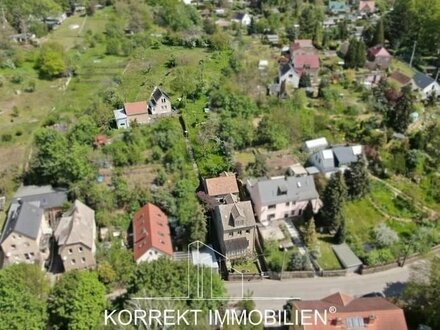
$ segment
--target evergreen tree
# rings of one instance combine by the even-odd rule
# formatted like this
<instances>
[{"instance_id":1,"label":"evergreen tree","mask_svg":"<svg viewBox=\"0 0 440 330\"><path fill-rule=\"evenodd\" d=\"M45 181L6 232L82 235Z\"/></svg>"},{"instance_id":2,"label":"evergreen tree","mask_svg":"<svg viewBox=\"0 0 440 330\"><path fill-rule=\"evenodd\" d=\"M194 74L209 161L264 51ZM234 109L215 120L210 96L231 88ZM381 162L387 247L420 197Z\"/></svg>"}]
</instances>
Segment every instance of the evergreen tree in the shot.
<instances>
[{"instance_id":1,"label":"evergreen tree","mask_svg":"<svg viewBox=\"0 0 440 330\"><path fill-rule=\"evenodd\" d=\"M344 216L342 215L338 229L335 235L335 240L337 244L341 244L345 242L346 238L346 221Z\"/></svg>"},{"instance_id":2,"label":"evergreen tree","mask_svg":"<svg viewBox=\"0 0 440 330\"><path fill-rule=\"evenodd\" d=\"M410 86L405 86L402 90L402 95L398 100L394 110L393 114L390 119L389 126L398 132L404 133L408 127L410 123L410 115L413 111L413 102L414 98Z\"/></svg>"},{"instance_id":3,"label":"evergreen tree","mask_svg":"<svg viewBox=\"0 0 440 330\"><path fill-rule=\"evenodd\" d=\"M357 162L351 164L349 169L344 173L345 180L347 187L347 192L350 199L357 199L361 198L366 195L369 191L369 175L364 157L360 156Z\"/></svg>"},{"instance_id":4,"label":"evergreen tree","mask_svg":"<svg viewBox=\"0 0 440 330\"><path fill-rule=\"evenodd\" d=\"M361 40L358 40L357 42L356 51L356 55L355 68L360 68L364 66L366 61L366 47L365 43Z\"/></svg>"},{"instance_id":5,"label":"evergreen tree","mask_svg":"<svg viewBox=\"0 0 440 330\"><path fill-rule=\"evenodd\" d=\"M342 174L338 172L332 175L324 191L323 196L323 203L324 205L320 212L320 220L326 225L336 228L340 225L343 217L343 208L347 193L345 183Z\"/></svg>"},{"instance_id":6,"label":"evergreen tree","mask_svg":"<svg viewBox=\"0 0 440 330\"><path fill-rule=\"evenodd\" d=\"M380 19L377 23L375 29L375 31L373 41L373 45L383 45L384 43L384 24L383 19Z\"/></svg>"},{"instance_id":7,"label":"evergreen tree","mask_svg":"<svg viewBox=\"0 0 440 330\"><path fill-rule=\"evenodd\" d=\"M345 64L346 68L356 68L363 67L365 63L366 59L366 47L363 41L358 40L354 38L353 37L350 41L349 45L348 50L345 56Z\"/></svg>"},{"instance_id":8,"label":"evergreen tree","mask_svg":"<svg viewBox=\"0 0 440 330\"><path fill-rule=\"evenodd\" d=\"M311 87L311 78L309 73L305 72L301 75L299 82L299 86L300 88L304 88Z\"/></svg>"},{"instance_id":9,"label":"evergreen tree","mask_svg":"<svg viewBox=\"0 0 440 330\"><path fill-rule=\"evenodd\" d=\"M316 228L314 219L312 217L309 221L305 235L304 239L306 244L309 249L313 249L312 250L316 248L318 240L316 232Z\"/></svg>"}]
</instances>

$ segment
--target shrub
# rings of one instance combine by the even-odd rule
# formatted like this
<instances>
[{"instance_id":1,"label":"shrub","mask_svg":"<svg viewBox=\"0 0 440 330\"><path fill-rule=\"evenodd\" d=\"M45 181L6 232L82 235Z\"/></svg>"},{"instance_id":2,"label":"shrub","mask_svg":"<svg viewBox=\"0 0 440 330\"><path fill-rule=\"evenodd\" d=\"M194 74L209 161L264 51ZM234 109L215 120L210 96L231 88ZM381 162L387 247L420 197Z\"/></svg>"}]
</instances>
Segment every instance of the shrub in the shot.
<instances>
[{"instance_id":1,"label":"shrub","mask_svg":"<svg viewBox=\"0 0 440 330\"><path fill-rule=\"evenodd\" d=\"M386 247L388 247L398 242L399 240L398 234L393 230L383 223L382 223L378 225L373 229L373 234L375 241L376 245L381 248Z\"/></svg>"},{"instance_id":2,"label":"shrub","mask_svg":"<svg viewBox=\"0 0 440 330\"><path fill-rule=\"evenodd\" d=\"M10 134L3 134L1 137L2 142L8 142L12 140L12 135Z\"/></svg>"},{"instance_id":3,"label":"shrub","mask_svg":"<svg viewBox=\"0 0 440 330\"><path fill-rule=\"evenodd\" d=\"M10 81L15 84L20 84L23 80L23 76L19 74L16 74L11 77Z\"/></svg>"},{"instance_id":4,"label":"shrub","mask_svg":"<svg viewBox=\"0 0 440 330\"><path fill-rule=\"evenodd\" d=\"M384 248L380 249L377 249L373 250L367 254L366 259L367 264L371 266L375 265L379 265L389 263L395 260L395 258L392 252L389 248Z\"/></svg>"}]
</instances>

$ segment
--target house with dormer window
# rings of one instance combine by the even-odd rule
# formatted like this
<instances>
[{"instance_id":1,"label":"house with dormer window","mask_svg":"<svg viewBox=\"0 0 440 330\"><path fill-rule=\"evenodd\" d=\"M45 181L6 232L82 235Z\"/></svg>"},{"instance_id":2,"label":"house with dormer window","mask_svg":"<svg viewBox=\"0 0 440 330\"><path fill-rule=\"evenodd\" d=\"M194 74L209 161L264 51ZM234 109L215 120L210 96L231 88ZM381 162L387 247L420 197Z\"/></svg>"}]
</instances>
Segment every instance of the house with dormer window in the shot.
<instances>
[{"instance_id":1,"label":"house with dormer window","mask_svg":"<svg viewBox=\"0 0 440 330\"><path fill-rule=\"evenodd\" d=\"M230 259L236 259L247 256L254 251L255 231L256 224L251 202L249 201L238 201L235 199L230 199L226 204L216 205L214 212L215 226L219 245L221 253Z\"/></svg>"},{"instance_id":2,"label":"house with dormer window","mask_svg":"<svg viewBox=\"0 0 440 330\"><path fill-rule=\"evenodd\" d=\"M286 176L276 177L260 180L253 179L248 181L246 185L250 195L255 212L256 217L263 225L267 225L273 220L301 217L309 207L314 213L318 212L322 205L319 195L316 189L313 177L310 175L303 175L301 176Z\"/></svg>"}]
</instances>

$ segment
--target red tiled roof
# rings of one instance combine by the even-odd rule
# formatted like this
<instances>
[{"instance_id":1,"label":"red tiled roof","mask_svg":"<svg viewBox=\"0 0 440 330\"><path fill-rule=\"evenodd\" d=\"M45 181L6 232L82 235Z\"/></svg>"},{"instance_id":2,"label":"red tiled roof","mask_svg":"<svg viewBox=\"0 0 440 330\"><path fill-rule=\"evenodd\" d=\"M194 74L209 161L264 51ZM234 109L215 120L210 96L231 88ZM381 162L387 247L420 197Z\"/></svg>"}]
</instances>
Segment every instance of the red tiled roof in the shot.
<instances>
[{"instance_id":1,"label":"red tiled roof","mask_svg":"<svg viewBox=\"0 0 440 330\"><path fill-rule=\"evenodd\" d=\"M394 71L388 78L396 81L403 85L410 83L411 79L411 78L402 73L398 71Z\"/></svg>"},{"instance_id":2,"label":"red tiled roof","mask_svg":"<svg viewBox=\"0 0 440 330\"><path fill-rule=\"evenodd\" d=\"M293 50L297 50L301 48L314 48L313 43L311 39L297 39L292 43L291 47Z\"/></svg>"},{"instance_id":3,"label":"red tiled roof","mask_svg":"<svg viewBox=\"0 0 440 330\"><path fill-rule=\"evenodd\" d=\"M107 144L108 140L108 137L104 135L99 135L95 137L95 141L94 142L96 146L104 145Z\"/></svg>"},{"instance_id":4,"label":"red tiled roof","mask_svg":"<svg viewBox=\"0 0 440 330\"><path fill-rule=\"evenodd\" d=\"M391 56L387 50L384 47L380 46L376 46L368 49L368 51L371 56L378 57L391 57Z\"/></svg>"},{"instance_id":5,"label":"red tiled roof","mask_svg":"<svg viewBox=\"0 0 440 330\"><path fill-rule=\"evenodd\" d=\"M205 179L205 185L206 191L209 196L218 196L222 195L238 193L239 192L236 178L234 173L228 173L224 172L221 176L214 178Z\"/></svg>"},{"instance_id":6,"label":"red tiled roof","mask_svg":"<svg viewBox=\"0 0 440 330\"><path fill-rule=\"evenodd\" d=\"M134 258L136 261L146 253L149 249L153 248L164 253L165 254L171 256L173 255L173 250L167 216L156 206L150 203L148 203L138 210L134 216L133 223L133 240Z\"/></svg>"},{"instance_id":7,"label":"red tiled roof","mask_svg":"<svg viewBox=\"0 0 440 330\"><path fill-rule=\"evenodd\" d=\"M293 60L294 68L297 69L301 70L305 67L307 67L311 69L319 69L320 65L320 63L319 56L311 54L307 54L309 55L299 55L295 56Z\"/></svg>"},{"instance_id":8,"label":"red tiled roof","mask_svg":"<svg viewBox=\"0 0 440 330\"><path fill-rule=\"evenodd\" d=\"M148 113L147 102L145 101L138 101L140 102L124 103L124 107L125 111L128 116L132 115L136 115L141 114Z\"/></svg>"},{"instance_id":9,"label":"red tiled roof","mask_svg":"<svg viewBox=\"0 0 440 330\"><path fill-rule=\"evenodd\" d=\"M329 311L329 307L336 307L336 313L327 312L327 324L323 324L318 320L317 324L307 326L307 330L335 330L346 329L346 323L353 318L359 318L363 320L364 324L368 325L368 330L407 330L407 327L404 315L403 310L381 297L361 298L356 298L340 293L336 293L321 300L299 301L293 304L295 309L300 310L316 310L322 312L325 310Z\"/></svg>"},{"instance_id":10,"label":"red tiled roof","mask_svg":"<svg viewBox=\"0 0 440 330\"><path fill-rule=\"evenodd\" d=\"M371 12L375 10L375 1L360 1L359 4L359 11L371 11Z\"/></svg>"}]
</instances>

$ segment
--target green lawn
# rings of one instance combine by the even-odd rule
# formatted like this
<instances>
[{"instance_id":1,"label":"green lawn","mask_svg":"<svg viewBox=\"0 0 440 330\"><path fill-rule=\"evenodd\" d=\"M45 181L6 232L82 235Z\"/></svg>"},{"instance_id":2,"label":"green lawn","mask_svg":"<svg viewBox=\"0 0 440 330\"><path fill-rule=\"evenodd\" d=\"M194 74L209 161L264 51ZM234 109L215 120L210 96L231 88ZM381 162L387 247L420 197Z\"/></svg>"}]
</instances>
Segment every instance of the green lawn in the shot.
<instances>
[{"instance_id":1,"label":"green lawn","mask_svg":"<svg viewBox=\"0 0 440 330\"><path fill-rule=\"evenodd\" d=\"M341 265L333 251L331 246L332 244L333 237L329 235L318 235L318 240L320 248L320 256L317 260L319 264L324 270L341 269Z\"/></svg>"},{"instance_id":2,"label":"green lawn","mask_svg":"<svg viewBox=\"0 0 440 330\"><path fill-rule=\"evenodd\" d=\"M394 193L387 188L383 183L374 180L371 184L371 190L370 195L373 201L385 212L389 215L393 217L404 218L414 218L417 214L416 210L405 200L398 196L394 196Z\"/></svg>"},{"instance_id":3,"label":"green lawn","mask_svg":"<svg viewBox=\"0 0 440 330\"><path fill-rule=\"evenodd\" d=\"M371 229L378 224L385 221L384 217L377 211L373 207L367 199L362 199L360 200L351 202L347 202L345 206L345 213L347 224L348 232L357 236L363 241L369 241L369 234Z\"/></svg>"},{"instance_id":4,"label":"green lawn","mask_svg":"<svg viewBox=\"0 0 440 330\"><path fill-rule=\"evenodd\" d=\"M407 64L401 61L394 58L392 61L391 65L391 69L394 70L399 71L410 77L411 77L415 74L415 70L412 68Z\"/></svg>"},{"instance_id":5,"label":"green lawn","mask_svg":"<svg viewBox=\"0 0 440 330\"><path fill-rule=\"evenodd\" d=\"M232 266L234 269L240 272L245 273L259 273L258 269L253 259L248 259L250 260L243 261L238 263L234 263Z\"/></svg>"}]
</instances>

